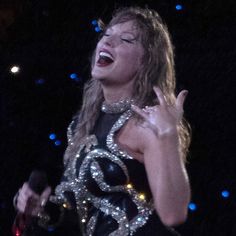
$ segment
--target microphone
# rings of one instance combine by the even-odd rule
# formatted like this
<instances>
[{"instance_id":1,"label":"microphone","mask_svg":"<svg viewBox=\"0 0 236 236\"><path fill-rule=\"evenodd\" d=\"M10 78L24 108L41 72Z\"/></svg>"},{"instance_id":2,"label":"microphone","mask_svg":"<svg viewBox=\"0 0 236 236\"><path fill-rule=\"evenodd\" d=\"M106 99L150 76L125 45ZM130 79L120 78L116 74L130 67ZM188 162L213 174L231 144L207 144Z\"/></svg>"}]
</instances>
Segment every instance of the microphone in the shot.
<instances>
[{"instance_id":1,"label":"microphone","mask_svg":"<svg viewBox=\"0 0 236 236\"><path fill-rule=\"evenodd\" d=\"M34 217L23 213L18 212L15 218L12 228L12 232L14 236L27 236L27 230L30 226L32 223ZM28 184L31 190L40 195L43 191L48 185L47 177L45 172L37 170L34 170L30 175L28 182ZM28 235L32 235L30 232Z\"/></svg>"}]
</instances>

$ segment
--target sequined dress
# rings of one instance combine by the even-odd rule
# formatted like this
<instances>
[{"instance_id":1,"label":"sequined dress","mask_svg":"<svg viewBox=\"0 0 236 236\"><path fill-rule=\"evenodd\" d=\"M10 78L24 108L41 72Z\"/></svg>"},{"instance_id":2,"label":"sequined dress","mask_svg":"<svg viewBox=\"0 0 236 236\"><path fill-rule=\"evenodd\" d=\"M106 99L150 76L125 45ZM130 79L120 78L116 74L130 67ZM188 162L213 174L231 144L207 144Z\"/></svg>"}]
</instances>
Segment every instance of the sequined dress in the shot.
<instances>
[{"instance_id":1,"label":"sequined dress","mask_svg":"<svg viewBox=\"0 0 236 236\"><path fill-rule=\"evenodd\" d=\"M94 129L86 145L81 145L75 157L70 159L66 166L66 168L62 182L57 187L55 193L54 201L75 206L79 215L78 220L81 226L82 235L91 236L142 236L146 235L151 236L179 235L172 229L164 226L155 212L146 174L144 165L130 156L115 143L115 135L124 125L133 113L129 110L121 114L108 114L101 112ZM68 135L69 145L73 145L73 127L76 126L72 123L68 129ZM71 201L75 202L72 205Z\"/></svg>"}]
</instances>

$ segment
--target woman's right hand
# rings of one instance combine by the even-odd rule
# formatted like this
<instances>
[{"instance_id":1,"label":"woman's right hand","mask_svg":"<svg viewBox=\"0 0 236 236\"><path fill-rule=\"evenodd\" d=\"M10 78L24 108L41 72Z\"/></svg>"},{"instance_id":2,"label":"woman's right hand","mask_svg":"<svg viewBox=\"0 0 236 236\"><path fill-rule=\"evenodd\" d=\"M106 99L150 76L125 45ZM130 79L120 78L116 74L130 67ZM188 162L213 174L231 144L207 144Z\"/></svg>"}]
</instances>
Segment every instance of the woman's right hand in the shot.
<instances>
[{"instance_id":1,"label":"woman's right hand","mask_svg":"<svg viewBox=\"0 0 236 236\"><path fill-rule=\"evenodd\" d=\"M16 204L15 205L16 208L19 212L27 215L36 216L41 212L46 204L51 193L51 189L49 186L45 188L41 195L40 195L36 193L30 188L28 183L26 181L19 190L15 200Z\"/></svg>"}]
</instances>

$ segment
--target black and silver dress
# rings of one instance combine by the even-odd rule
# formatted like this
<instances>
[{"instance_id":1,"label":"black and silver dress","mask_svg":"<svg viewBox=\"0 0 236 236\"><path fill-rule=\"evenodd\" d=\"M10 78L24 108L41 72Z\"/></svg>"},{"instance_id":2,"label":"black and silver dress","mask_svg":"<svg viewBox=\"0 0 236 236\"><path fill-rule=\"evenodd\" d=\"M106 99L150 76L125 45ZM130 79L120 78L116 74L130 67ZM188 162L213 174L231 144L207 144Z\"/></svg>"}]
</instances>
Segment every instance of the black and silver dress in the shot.
<instances>
[{"instance_id":1,"label":"black and silver dress","mask_svg":"<svg viewBox=\"0 0 236 236\"><path fill-rule=\"evenodd\" d=\"M82 145L74 157L70 159L66 166L62 182L56 187L54 201L65 205L67 204L74 205L77 211L82 235L91 236L125 236L132 235L137 236L146 235L150 236L179 235L173 230L163 225L155 211L144 165L131 156L125 151L120 149L116 143L114 138L116 134L124 125L132 115L132 111L128 110L120 114L109 114L102 112L99 117L92 133L88 138L86 145ZM68 129L68 135L69 145L73 145L73 122ZM73 198L74 203L70 204Z\"/></svg>"}]
</instances>

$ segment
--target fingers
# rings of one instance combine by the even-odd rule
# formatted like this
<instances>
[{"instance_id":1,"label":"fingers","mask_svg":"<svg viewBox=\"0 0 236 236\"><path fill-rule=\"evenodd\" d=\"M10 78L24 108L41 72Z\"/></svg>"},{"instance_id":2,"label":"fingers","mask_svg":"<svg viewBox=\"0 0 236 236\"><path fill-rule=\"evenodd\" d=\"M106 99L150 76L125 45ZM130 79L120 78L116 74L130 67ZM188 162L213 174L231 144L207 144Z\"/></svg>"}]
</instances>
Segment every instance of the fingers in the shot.
<instances>
[{"instance_id":1,"label":"fingers","mask_svg":"<svg viewBox=\"0 0 236 236\"><path fill-rule=\"evenodd\" d=\"M186 90L182 90L177 97L175 104L177 109L179 110L183 110L183 108L184 102L188 93L188 91ZM164 94L162 92L160 88L156 86L153 87L155 88L153 88L157 96L160 103L160 105L165 106L167 105Z\"/></svg>"},{"instance_id":2,"label":"fingers","mask_svg":"<svg viewBox=\"0 0 236 236\"><path fill-rule=\"evenodd\" d=\"M135 105L131 105L131 109L136 113L142 117L142 118L146 120L147 118L148 120L148 115L141 109Z\"/></svg>"},{"instance_id":3,"label":"fingers","mask_svg":"<svg viewBox=\"0 0 236 236\"><path fill-rule=\"evenodd\" d=\"M17 209L21 212L25 212L27 205L31 201L34 199L38 199L39 197L38 195L31 190L28 184L29 183L24 183L22 187L19 191L19 194L17 200Z\"/></svg>"},{"instance_id":4,"label":"fingers","mask_svg":"<svg viewBox=\"0 0 236 236\"><path fill-rule=\"evenodd\" d=\"M24 183L22 187L19 191L19 194L17 199L17 203L16 207L19 212L29 215L37 215L38 212L45 206L50 194L51 194L51 188L49 187L45 188L45 189L41 195L36 194L35 192L31 190L28 184L29 183Z\"/></svg>"},{"instance_id":5,"label":"fingers","mask_svg":"<svg viewBox=\"0 0 236 236\"><path fill-rule=\"evenodd\" d=\"M187 90L183 90L178 94L175 104L177 109L181 111L182 109L183 111L183 108L184 102L188 93L188 92Z\"/></svg>"},{"instance_id":6,"label":"fingers","mask_svg":"<svg viewBox=\"0 0 236 236\"><path fill-rule=\"evenodd\" d=\"M166 105L166 101L164 96L163 93L159 87L155 86L154 85L153 89L158 98L160 105L165 106Z\"/></svg>"},{"instance_id":7,"label":"fingers","mask_svg":"<svg viewBox=\"0 0 236 236\"><path fill-rule=\"evenodd\" d=\"M45 206L48 199L51 193L51 187L48 186L48 188L47 186L41 195L40 198L40 204L42 207Z\"/></svg>"}]
</instances>

